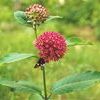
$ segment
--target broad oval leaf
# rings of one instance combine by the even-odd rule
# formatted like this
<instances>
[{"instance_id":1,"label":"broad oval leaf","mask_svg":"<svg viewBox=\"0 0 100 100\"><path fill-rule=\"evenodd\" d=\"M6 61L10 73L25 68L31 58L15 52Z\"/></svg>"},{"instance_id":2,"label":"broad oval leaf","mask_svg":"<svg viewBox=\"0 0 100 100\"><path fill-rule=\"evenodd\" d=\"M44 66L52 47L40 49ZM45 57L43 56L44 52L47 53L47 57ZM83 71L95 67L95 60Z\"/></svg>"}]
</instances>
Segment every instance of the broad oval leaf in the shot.
<instances>
[{"instance_id":1,"label":"broad oval leaf","mask_svg":"<svg viewBox=\"0 0 100 100\"><path fill-rule=\"evenodd\" d=\"M0 78L0 85L6 86L12 89L10 90L16 92L30 93L32 94L36 93L41 94L41 89L34 85L33 84L32 82L28 81L13 81L5 79Z\"/></svg>"},{"instance_id":2,"label":"broad oval leaf","mask_svg":"<svg viewBox=\"0 0 100 100\"><path fill-rule=\"evenodd\" d=\"M18 81L17 83L16 81L15 87L11 89L13 89L13 91L18 92L22 92L33 93L31 94L37 93L41 94L41 89L35 86L35 84L34 86L32 82L28 81Z\"/></svg>"},{"instance_id":3,"label":"broad oval leaf","mask_svg":"<svg viewBox=\"0 0 100 100\"><path fill-rule=\"evenodd\" d=\"M85 41L78 37L71 37L67 38L67 41L66 41L69 47L70 46L83 45L92 45L92 43L87 41Z\"/></svg>"},{"instance_id":4,"label":"broad oval leaf","mask_svg":"<svg viewBox=\"0 0 100 100\"><path fill-rule=\"evenodd\" d=\"M14 11L14 16L16 20L20 23L25 25L30 26L32 27L32 25L33 27L32 22L28 21L27 17L26 16L25 12L21 11L16 11L15 13Z\"/></svg>"},{"instance_id":5,"label":"broad oval leaf","mask_svg":"<svg viewBox=\"0 0 100 100\"><path fill-rule=\"evenodd\" d=\"M63 17L59 16L49 16L47 20L45 21L49 21L55 19L61 19Z\"/></svg>"},{"instance_id":6,"label":"broad oval leaf","mask_svg":"<svg viewBox=\"0 0 100 100\"><path fill-rule=\"evenodd\" d=\"M85 88L87 88L93 85L97 82L100 81L100 72L96 72L95 70L95 72L90 71L82 73L69 76L56 82L53 86L51 92L54 94L62 94L71 92L75 91L82 90Z\"/></svg>"},{"instance_id":7,"label":"broad oval leaf","mask_svg":"<svg viewBox=\"0 0 100 100\"><path fill-rule=\"evenodd\" d=\"M34 54L21 53L11 53L4 56L5 57L0 58L0 64L9 63L22 60L25 59L32 57L38 58L39 57L32 55Z\"/></svg>"}]
</instances>

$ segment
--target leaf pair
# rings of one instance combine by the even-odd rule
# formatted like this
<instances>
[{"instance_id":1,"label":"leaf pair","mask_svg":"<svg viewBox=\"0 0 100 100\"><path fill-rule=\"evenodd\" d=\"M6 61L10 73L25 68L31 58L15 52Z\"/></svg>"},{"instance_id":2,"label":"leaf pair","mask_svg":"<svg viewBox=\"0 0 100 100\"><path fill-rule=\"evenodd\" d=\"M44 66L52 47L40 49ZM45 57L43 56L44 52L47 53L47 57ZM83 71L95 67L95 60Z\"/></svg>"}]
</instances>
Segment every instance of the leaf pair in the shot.
<instances>
[{"instance_id":1,"label":"leaf pair","mask_svg":"<svg viewBox=\"0 0 100 100\"><path fill-rule=\"evenodd\" d=\"M32 54L24 53L11 53L4 56L5 57L0 58L0 64L10 63L13 62L22 60L33 57L35 58L39 58L38 57ZM85 41L85 42L81 39L77 37L71 37L66 39L68 40L66 41L69 47L71 46L82 45L92 45L92 43Z\"/></svg>"},{"instance_id":2,"label":"leaf pair","mask_svg":"<svg viewBox=\"0 0 100 100\"><path fill-rule=\"evenodd\" d=\"M95 72L91 71L87 71L87 72L76 74L69 76L68 76L65 78L58 81L52 86L51 93L54 94L61 94L68 93L76 91L86 89L84 88L88 88L96 83L100 81L100 72L94 71ZM17 81L19 82L11 81L6 79L2 79L1 77L0 82L0 84L11 88L13 91L18 92L25 92L33 94L36 93L40 95L42 95L41 89L33 85L33 83L28 81Z\"/></svg>"},{"instance_id":3,"label":"leaf pair","mask_svg":"<svg viewBox=\"0 0 100 100\"><path fill-rule=\"evenodd\" d=\"M20 23L27 26L32 27L33 27L33 23L29 21L27 17L26 16L25 12L21 11L17 11L15 12L14 13L15 19ZM63 17L57 16L49 16L47 20L48 21L55 19L61 18Z\"/></svg>"}]
</instances>

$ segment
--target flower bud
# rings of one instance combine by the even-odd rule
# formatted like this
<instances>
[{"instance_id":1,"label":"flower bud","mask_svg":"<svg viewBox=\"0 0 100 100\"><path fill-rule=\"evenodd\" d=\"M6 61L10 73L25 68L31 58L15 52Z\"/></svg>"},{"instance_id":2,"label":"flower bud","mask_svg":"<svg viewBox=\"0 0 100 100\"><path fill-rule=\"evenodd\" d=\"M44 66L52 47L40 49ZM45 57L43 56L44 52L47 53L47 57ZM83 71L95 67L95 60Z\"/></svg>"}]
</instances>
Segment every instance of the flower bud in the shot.
<instances>
[{"instance_id":1,"label":"flower bud","mask_svg":"<svg viewBox=\"0 0 100 100\"><path fill-rule=\"evenodd\" d=\"M31 5L31 6L27 8L25 12L27 17L29 20L30 21L34 24L37 25L39 25L45 21L48 17L48 13L46 8L39 4L35 4Z\"/></svg>"}]
</instances>

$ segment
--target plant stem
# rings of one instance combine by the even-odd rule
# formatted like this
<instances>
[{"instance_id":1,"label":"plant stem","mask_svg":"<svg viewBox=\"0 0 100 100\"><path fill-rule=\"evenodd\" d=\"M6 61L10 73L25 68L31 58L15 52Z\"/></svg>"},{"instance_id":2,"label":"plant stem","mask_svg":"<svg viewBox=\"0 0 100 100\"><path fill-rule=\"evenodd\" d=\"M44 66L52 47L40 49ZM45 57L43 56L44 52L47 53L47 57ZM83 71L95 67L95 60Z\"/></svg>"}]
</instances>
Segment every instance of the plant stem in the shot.
<instances>
[{"instance_id":1,"label":"plant stem","mask_svg":"<svg viewBox=\"0 0 100 100\"><path fill-rule=\"evenodd\" d=\"M43 73L43 79L44 91L44 100L48 100L46 87L46 78L45 71L45 67L43 66L41 66L41 69ZM35 33L35 37L37 40L37 29L36 24L33 24L33 28ZM43 96L42 97L43 99Z\"/></svg>"},{"instance_id":2,"label":"plant stem","mask_svg":"<svg viewBox=\"0 0 100 100\"><path fill-rule=\"evenodd\" d=\"M35 23L33 26L33 27L35 35L36 40L37 38L37 27Z\"/></svg>"},{"instance_id":3,"label":"plant stem","mask_svg":"<svg viewBox=\"0 0 100 100\"><path fill-rule=\"evenodd\" d=\"M45 67L43 65L42 68L41 67L43 74L43 79L44 91L44 96L45 94L44 100L48 100L47 93L46 84L46 80L45 71Z\"/></svg>"},{"instance_id":4,"label":"plant stem","mask_svg":"<svg viewBox=\"0 0 100 100\"><path fill-rule=\"evenodd\" d=\"M14 92L11 92L11 99L9 100L14 100L15 99Z\"/></svg>"}]
</instances>

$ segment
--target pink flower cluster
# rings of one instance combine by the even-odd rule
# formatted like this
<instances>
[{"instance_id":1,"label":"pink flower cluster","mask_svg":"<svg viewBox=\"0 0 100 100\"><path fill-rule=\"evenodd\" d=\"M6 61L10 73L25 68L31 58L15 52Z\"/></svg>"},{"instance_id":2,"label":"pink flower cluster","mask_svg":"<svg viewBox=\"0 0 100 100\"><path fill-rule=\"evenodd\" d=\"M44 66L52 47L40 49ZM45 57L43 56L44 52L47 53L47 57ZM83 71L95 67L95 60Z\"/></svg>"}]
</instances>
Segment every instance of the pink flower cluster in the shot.
<instances>
[{"instance_id":1,"label":"pink flower cluster","mask_svg":"<svg viewBox=\"0 0 100 100\"><path fill-rule=\"evenodd\" d=\"M64 37L59 33L55 32L45 32L37 38L35 45L37 48L38 50L39 48L39 55L41 59L42 57L45 61L46 62L52 61L56 61L63 57L66 51L67 47L66 41Z\"/></svg>"},{"instance_id":2,"label":"pink flower cluster","mask_svg":"<svg viewBox=\"0 0 100 100\"><path fill-rule=\"evenodd\" d=\"M46 8L39 4L34 4L32 5L26 9L26 12L25 10L26 15L28 18L29 19L34 22L35 20L36 24L40 24L45 21L48 17L48 12Z\"/></svg>"}]
</instances>

